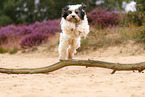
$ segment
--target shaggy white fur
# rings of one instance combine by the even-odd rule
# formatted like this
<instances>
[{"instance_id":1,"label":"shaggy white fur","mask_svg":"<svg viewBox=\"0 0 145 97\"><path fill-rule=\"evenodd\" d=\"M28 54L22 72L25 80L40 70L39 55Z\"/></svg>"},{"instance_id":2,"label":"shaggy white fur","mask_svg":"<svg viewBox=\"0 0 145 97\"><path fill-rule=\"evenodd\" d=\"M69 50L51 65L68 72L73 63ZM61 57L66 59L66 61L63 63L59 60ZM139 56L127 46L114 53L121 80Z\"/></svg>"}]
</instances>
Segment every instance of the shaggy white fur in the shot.
<instances>
[{"instance_id":1,"label":"shaggy white fur","mask_svg":"<svg viewBox=\"0 0 145 97\"><path fill-rule=\"evenodd\" d=\"M59 58L62 59L72 59L74 55L75 52L76 54L76 49L80 47L80 43L81 37L86 37L89 32L89 28L88 21L86 15L84 15L84 19L79 21L80 22L75 23L67 20L62 17L61 21L60 25L61 24L62 33L60 33L60 37L59 52Z\"/></svg>"}]
</instances>

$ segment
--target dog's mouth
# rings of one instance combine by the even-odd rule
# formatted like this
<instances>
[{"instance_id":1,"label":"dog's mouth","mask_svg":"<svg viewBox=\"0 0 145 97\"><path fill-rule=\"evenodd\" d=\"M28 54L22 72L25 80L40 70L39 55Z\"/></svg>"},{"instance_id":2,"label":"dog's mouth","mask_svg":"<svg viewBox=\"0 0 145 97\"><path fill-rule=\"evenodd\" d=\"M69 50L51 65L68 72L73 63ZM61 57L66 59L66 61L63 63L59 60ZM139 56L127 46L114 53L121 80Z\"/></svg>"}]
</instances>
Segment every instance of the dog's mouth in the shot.
<instances>
[{"instance_id":1,"label":"dog's mouth","mask_svg":"<svg viewBox=\"0 0 145 97\"><path fill-rule=\"evenodd\" d=\"M80 21L79 19L74 18L70 18L69 21L72 22L76 23Z\"/></svg>"},{"instance_id":2,"label":"dog's mouth","mask_svg":"<svg viewBox=\"0 0 145 97\"><path fill-rule=\"evenodd\" d=\"M70 18L71 19L68 21L73 22L75 23L79 21L75 18Z\"/></svg>"}]
</instances>

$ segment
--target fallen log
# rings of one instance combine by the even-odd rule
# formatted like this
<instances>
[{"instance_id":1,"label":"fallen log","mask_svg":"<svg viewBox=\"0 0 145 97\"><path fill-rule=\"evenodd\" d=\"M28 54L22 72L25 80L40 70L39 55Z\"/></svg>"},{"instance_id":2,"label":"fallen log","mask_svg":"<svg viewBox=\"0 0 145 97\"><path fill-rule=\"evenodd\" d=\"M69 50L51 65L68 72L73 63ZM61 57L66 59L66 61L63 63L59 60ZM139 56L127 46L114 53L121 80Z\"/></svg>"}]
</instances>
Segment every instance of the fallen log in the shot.
<instances>
[{"instance_id":1,"label":"fallen log","mask_svg":"<svg viewBox=\"0 0 145 97\"><path fill-rule=\"evenodd\" d=\"M111 69L113 70L111 74L113 74L117 71L121 71L125 70L123 71L133 70L131 71L138 70L140 72L142 72L145 68L145 62L144 62L129 64L114 63L102 61L95 60L91 60L87 59L89 60L61 60L58 62L49 66L38 68L20 68L16 69L8 68L0 68L0 73L15 74L31 74L44 73L48 73L59 69L67 66L79 66L94 67L100 67L104 68Z\"/></svg>"}]
</instances>

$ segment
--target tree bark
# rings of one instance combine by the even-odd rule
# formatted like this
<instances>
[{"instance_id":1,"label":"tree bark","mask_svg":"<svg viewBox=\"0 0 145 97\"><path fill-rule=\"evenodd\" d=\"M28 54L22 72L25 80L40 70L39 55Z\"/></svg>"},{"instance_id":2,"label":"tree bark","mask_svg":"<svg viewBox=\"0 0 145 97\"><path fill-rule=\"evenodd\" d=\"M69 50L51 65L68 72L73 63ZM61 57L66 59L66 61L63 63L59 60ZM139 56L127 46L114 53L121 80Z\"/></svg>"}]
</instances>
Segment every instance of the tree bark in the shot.
<instances>
[{"instance_id":1,"label":"tree bark","mask_svg":"<svg viewBox=\"0 0 145 97\"><path fill-rule=\"evenodd\" d=\"M129 64L114 63L101 61L95 60L91 60L87 59L89 60L60 60L60 62L58 62L49 66L38 68L22 68L14 69L10 68L12 69L8 68L0 68L0 73L15 74L31 74L44 73L48 73L59 69L67 66L79 66L94 67L100 67L110 69L111 69L114 71L110 74L114 74L117 71L121 71L126 70L124 71L133 70L131 71L138 70L140 72L142 72L145 68L145 62L144 62Z\"/></svg>"}]
</instances>

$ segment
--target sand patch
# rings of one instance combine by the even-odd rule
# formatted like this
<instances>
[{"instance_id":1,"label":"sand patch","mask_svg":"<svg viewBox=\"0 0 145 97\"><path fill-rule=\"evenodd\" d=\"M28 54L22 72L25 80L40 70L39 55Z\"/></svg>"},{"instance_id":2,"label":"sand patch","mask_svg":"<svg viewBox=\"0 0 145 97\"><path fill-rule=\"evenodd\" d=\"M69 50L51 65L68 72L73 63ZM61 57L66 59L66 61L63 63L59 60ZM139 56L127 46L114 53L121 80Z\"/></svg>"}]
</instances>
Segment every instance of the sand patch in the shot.
<instances>
[{"instance_id":1,"label":"sand patch","mask_svg":"<svg viewBox=\"0 0 145 97\"><path fill-rule=\"evenodd\" d=\"M145 74L136 72L134 73L131 71L117 71L115 74L111 75L112 70L100 68L96 68L90 67L91 68L79 67L66 67L59 70L52 72L48 74L0 74L0 97L59 97L113 97L145 97L145 83L144 78L145 80ZM112 62L128 63L141 62L145 61L145 53L140 50L140 48L137 49L135 45L133 47L132 43L124 46L110 47L106 49L100 49L96 51L87 53L82 55L78 54L74 58L81 59L94 59L107 61ZM41 51L37 52L31 53L20 53L12 55L6 54L1 54L0 57L0 67L17 68L31 68L47 66L59 61L57 57L58 53L52 52L50 53L45 51L41 52ZM138 52L141 51L142 53ZM122 52L119 51L122 50ZM134 51L137 50L136 52Z\"/></svg>"}]
</instances>

